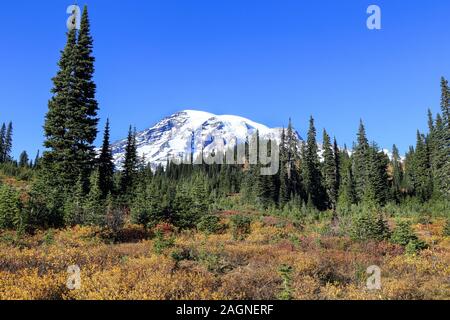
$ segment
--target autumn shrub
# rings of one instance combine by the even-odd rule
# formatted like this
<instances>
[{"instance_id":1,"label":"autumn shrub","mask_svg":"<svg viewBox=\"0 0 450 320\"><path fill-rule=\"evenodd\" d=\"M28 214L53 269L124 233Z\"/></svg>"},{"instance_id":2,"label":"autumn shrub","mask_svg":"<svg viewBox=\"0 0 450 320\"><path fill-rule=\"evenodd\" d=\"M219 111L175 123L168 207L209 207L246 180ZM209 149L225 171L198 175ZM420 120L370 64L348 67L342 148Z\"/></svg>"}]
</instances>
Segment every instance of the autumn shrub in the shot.
<instances>
[{"instance_id":1,"label":"autumn shrub","mask_svg":"<svg viewBox=\"0 0 450 320\"><path fill-rule=\"evenodd\" d=\"M249 233L250 235L251 228L251 224L252 220L250 217L242 215L235 215L231 217L231 225L233 237L236 240L244 240Z\"/></svg>"}]
</instances>

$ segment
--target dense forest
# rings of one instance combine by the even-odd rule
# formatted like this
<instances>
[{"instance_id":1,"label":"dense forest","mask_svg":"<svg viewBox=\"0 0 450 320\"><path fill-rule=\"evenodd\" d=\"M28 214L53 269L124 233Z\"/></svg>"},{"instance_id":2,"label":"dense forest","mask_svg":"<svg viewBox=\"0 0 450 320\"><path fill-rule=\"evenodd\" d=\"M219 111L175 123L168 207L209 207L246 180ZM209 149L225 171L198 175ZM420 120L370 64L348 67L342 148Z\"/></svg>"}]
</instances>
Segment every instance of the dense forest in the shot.
<instances>
[{"instance_id":1,"label":"dense forest","mask_svg":"<svg viewBox=\"0 0 450 320\"><path fill-rule=\"evenodd\" d=\"M45 135L44 152L31 160L25 151L17 161L11 157L13 141L13 124L3 123L0 133L0 228L14 230L19 234L32 233L36 230L84 225L97 226L117 233L127 222L142 225L146 230L166 221L180 230L195 228L214 228L214 213L225 209L251 208L281 216L288 216L301 224L308 220L326 218L337 224L349 217L352 222L351 235L358 239L385 239L391 236L386 221L387 216L415 214L424 219L440 216L450 218L450 88L447 80L441 79L441 113L434 115L428 111L428 133L417 132L416 142L403 158L394 144L391 159L368 136L362 120L352 148L340 147L338 140L325 130L318 138L315 121L311 116L306 142L298 143L291 120L282 135L279 147L280 171L274 176L260 176L260 165L251 164L247 157L245 165L205 164L200 165L168 163L154 171L136 153L136 131L130 125L125 159L120 170L115 170L110 143L110 121L104 129L102 146L99 150L93 145L98 133L98 104L95 97L93 41L86 7L82 16L80 29L67 32L67 42L58 64L59 69L53 80L52 97L49 102L44 127ZM324 152L319 156L319 144Z\"/></svg>"}]
</instances>

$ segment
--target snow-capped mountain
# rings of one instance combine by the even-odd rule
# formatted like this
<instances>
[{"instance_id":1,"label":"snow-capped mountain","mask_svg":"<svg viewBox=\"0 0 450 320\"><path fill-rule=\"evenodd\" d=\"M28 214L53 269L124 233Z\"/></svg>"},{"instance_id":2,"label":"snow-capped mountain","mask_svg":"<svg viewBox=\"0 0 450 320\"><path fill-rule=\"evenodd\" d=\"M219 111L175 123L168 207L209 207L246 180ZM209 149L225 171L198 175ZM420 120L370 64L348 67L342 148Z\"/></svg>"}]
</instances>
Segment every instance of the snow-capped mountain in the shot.
<instances>
[{"instance_id":1,"label":"snow-capped mountain","mask_svg":"<svg viewBox=\"0 0 450 320\"><path fill-rule=\"evenodd\" d=\"M205 155L214 152L224 152L238 144L243 143L258 131L261 138L268 139L280 142L282 128L271 128L242 117L230 115L216 115L202 111L184 110L163 119L151 128L137 133L137 147L138 155L144 158L146 162L151 164L152 168L166 164L167 160L184 159L191 154L198 155L203 151ZM117 142L111 145L116 166L120 168L125 155L126 139ZM298 141L302 141L301 136L297 133Z\"/></svg>"}]
</instances>

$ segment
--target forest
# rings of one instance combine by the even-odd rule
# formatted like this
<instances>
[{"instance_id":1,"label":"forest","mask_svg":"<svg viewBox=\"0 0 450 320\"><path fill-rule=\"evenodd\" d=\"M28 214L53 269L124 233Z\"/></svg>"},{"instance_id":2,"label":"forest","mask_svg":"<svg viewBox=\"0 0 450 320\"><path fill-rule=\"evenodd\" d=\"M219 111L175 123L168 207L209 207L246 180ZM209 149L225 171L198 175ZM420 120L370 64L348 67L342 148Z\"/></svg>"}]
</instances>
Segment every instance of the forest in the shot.
<instances>
[{"instance_id":1,"label":"forest","mask_svg":"<svg viewBox=\"0 0 450 320\"><path fill-rule=\"evenodd\" d=\"M94 144L99 132L98 103L95 96L93 43L87 7L84 7L80 29L68 31L67 42L59 60L44 125L44 151L31 159L25 150L17 160L11 156L14 139L13 124L3 118L0 132L0 274L4 280L0 285L0 298L89 299L242 299L302 299L371 298L394 299L450 298L450 287L443 279L449 276L450 220L450 87L445 77L441 79L441 112L435 115L428 111L428 132L417 132L414 144L403 157L394 143L391 158L369 137L361 119L353 146L343 146L327 131L317 132L314 117L310 118L306 141L298 142L291 119L282 134L279 147L280 169L276 175L260 175L260 164L249 164L247 143L245 164L178 164L168 159L167 164L154 170L136 152L136 129L129 127L125 159L119 171L115 166L111 149L109 118L103 131L103 142L99 149ZM386 267L391 281L380 295L362 289L365 268L374 264ZM85 267L89 279L80 290L65 290L65 270L70 263ZM27 293L26 277L33 279L36 291ZM272 259L274 264L269 271L260 265L264 259ZM142 276L149 287L133 288ZM267 291L257 291L264 279L268 279ZM407 278L419 277L420 286L412 285ZM196 279L196 284L189 284L189 279Z\"/></svg>"}]
</instances>

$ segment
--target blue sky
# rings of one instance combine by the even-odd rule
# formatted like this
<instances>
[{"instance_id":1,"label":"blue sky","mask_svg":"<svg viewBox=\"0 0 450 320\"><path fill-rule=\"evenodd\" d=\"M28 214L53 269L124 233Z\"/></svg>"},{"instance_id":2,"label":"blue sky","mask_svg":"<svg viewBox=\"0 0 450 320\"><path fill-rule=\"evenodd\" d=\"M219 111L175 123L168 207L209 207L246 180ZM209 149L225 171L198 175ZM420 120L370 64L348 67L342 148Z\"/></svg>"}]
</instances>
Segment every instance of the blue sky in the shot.
<instances>
[{"instance_id":1,"label":"blue sky","mask_svg":"<svg viewBox=\"0 0 450 320\"><path fill-rule=\"evenodd\" d=\"M183 109L197 109L219 114L237 114L273 127L286 125L289 117L303 136L307 128L309 115L314 115L320 138L323 127L342 144L354 141L360 117L365 121L369 137L388 149L395 142L403 153L414 142L416 129L426 130L426 108L439 112L439 82L441 75L450 78L450 0L415 1L315 0L145 0L111 1L78 1L89 6L95 44L97 96L100 104L101 130L107 117L111 119L113 140L125 137L129 123L141 130L154 124L164 116ZM60 0L28 1L3 1L0 10L0 122L12 120L15 126L14 156L26 149L33 158L37 149L42 149L43 133L42 127L58 58L65 42L66 7L73 2ZM380 5L382 12L382 31L371 31L366 28L366 8L372 4Z\"/></svg>"}]
</instances>

